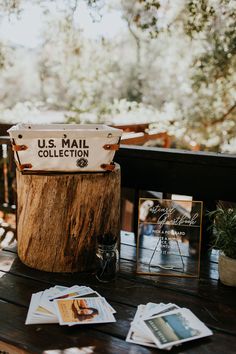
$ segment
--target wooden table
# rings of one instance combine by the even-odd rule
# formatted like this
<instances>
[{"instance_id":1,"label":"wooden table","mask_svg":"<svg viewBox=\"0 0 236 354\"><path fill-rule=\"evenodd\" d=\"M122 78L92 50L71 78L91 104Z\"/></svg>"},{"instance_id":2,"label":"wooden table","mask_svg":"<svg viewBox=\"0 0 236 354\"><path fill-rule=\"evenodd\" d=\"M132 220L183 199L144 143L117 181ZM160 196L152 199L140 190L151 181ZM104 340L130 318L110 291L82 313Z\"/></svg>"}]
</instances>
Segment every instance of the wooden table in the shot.
<instances>
[{"instance_id":1,"label":"wooden table","mask_svg":"<svg viewBox=\"0 0 236 354\"><path fill-rule=\"evenodd\" d=\"M236 289L225 286L218 282L217 263L214 255L210 257L205 255L201 267L201 276L199 280L193 279L140 276L134 275L134 262L127 259L126 254L132 251L128 245L122 245L120 272L116 281L108 284L100 283L95 279L94 275L82 273L67 274L42 272L29 268L21 263L15 250L9 249L0 252L0 353L42 353L46 350L59 350L52 353L67 353L62 349L78 347L77 353L108 353L112 354L123 353L156 353L162 351L146 347L127 343L125 339L131 322L136 311L137 305L149 302L173 302L180 306L189 308L214 332L213 336L183 344L183 345L172 349L171 353L192 353L196 354L213 353L236 353L236 306L235 301ZM106 298L117 311L115 323L100 325L66 327L55 324L47 325L24 325L32 293L38 292L57 284L71 286L75 284L90 286Z\"/></svg>"}]
</instances>

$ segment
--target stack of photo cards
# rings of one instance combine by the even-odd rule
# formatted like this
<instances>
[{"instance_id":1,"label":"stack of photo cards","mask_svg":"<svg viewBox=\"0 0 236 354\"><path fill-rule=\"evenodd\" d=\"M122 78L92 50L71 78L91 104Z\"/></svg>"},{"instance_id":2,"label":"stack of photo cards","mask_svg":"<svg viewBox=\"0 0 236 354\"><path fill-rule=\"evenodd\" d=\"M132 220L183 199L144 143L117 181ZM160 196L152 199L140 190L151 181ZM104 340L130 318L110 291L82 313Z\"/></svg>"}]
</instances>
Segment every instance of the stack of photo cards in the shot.
<instances>
[{"instance_id":1,"label":"stack of photo cards","mask_svg":"<svg viewBox=\"0 0 236 354\"><path fill-rule=\"evenodd\" d=\"M58 323L61 325L66 325L71 326L79 324L90 324L101 323L116 322L115 318L113 314L116 312L106 300L106 299L97 292L93 290L89 287L76 285L69 288L57 285L55 286L40 292L32 294L31 300L25 324L27 325L32 324L41 324Z\"/></svg>"},{"instance_id":2,"label":"stack of photo cards","mask_svg":"<svg viewBox=\"0 0 236 354\"><path fill-rule=\"evenodd\" d=\"M184 342L212 335L212 331L207 328L204 323L199 320L189 309L184 308L180 308L176 305L171 303L167 304L162 303L158 304L152 303L148 303L145 305L139 305L127 336L126 341L129 342L152 347L169 350L174 346L179 345Z\"/></svg>"}]
</instances>

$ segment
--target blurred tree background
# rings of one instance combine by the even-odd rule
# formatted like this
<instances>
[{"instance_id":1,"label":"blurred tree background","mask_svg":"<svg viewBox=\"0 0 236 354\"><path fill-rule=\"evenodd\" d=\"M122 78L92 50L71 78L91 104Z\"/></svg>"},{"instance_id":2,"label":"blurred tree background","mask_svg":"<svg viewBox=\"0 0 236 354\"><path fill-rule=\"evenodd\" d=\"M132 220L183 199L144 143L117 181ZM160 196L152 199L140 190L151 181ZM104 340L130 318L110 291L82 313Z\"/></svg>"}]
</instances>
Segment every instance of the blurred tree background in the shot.
<instances>
[{"instance_id":1,"label":"blurred tree background","mask_svg":"<svg viewBox=\"0 0 236 354\"><path fill-rule=\"evenodd\" d=\"M151 128L158 132L166 132L174 138L176 147L194 147L197 143L203 150L236 153L236 0L66 0L0 0L0 122L14 123L31 119L39 122L40 113L50 121L52 115L58 120L115 124L149 123ZM32 12L40 25L38 43L32 47L22 44L13 43L6 35L7 22L15 26ZM107 31L97 31L96 35L88 35L88 28L83 23L83 16L88 13L95 33L97 26L103 24ZM33 21L28 31L33 31Z\"/></svg>"}]
</instances>

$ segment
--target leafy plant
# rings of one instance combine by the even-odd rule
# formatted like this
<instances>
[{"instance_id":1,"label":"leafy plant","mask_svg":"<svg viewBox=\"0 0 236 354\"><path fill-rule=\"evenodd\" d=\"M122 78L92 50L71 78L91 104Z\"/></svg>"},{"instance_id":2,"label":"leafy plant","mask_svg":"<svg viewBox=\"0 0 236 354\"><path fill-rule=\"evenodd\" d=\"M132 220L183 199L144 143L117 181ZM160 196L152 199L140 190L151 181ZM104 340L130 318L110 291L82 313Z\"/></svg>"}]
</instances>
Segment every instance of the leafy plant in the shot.
<instances>
[{"instance_id":1,"label":"leafy plant","mask_svg":"<svg viewBox=\"0 0 236 354\"><path fill-rule=\"evenodd\" d=\"M209 218L212 222L212 225L210 227L213 231L213 242L212 247L223 251L225 255L231 258L236 259L236 207L232 208L226 208L220 205L217 209L213 211L208 213Z\"/></svg>"}]
</instances>

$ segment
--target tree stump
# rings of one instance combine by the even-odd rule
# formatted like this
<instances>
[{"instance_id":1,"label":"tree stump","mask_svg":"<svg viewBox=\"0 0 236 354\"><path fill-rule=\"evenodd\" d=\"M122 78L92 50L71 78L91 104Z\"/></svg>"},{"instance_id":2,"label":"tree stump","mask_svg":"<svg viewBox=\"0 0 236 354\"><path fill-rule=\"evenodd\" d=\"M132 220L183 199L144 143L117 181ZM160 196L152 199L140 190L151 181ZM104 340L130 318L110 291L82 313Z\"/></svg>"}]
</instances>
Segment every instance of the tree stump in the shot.
<instances>
[{"instance_id":1,"label":"tree stump","mask_svg":"<svg viewBox=\"0 0 236 354\"><path fill-rule=\"evenodd\" d=\"M69 174L56 173L52 174L29 174L17 172L17 223L18 255L22 262L28 266L36 269L53 272L66 272L89 271L94 270L97 240L99 236L110 233L119 240L120 226L120 168L117 164L112 172L101 173Z\"/></svg>"}]
</instances>

